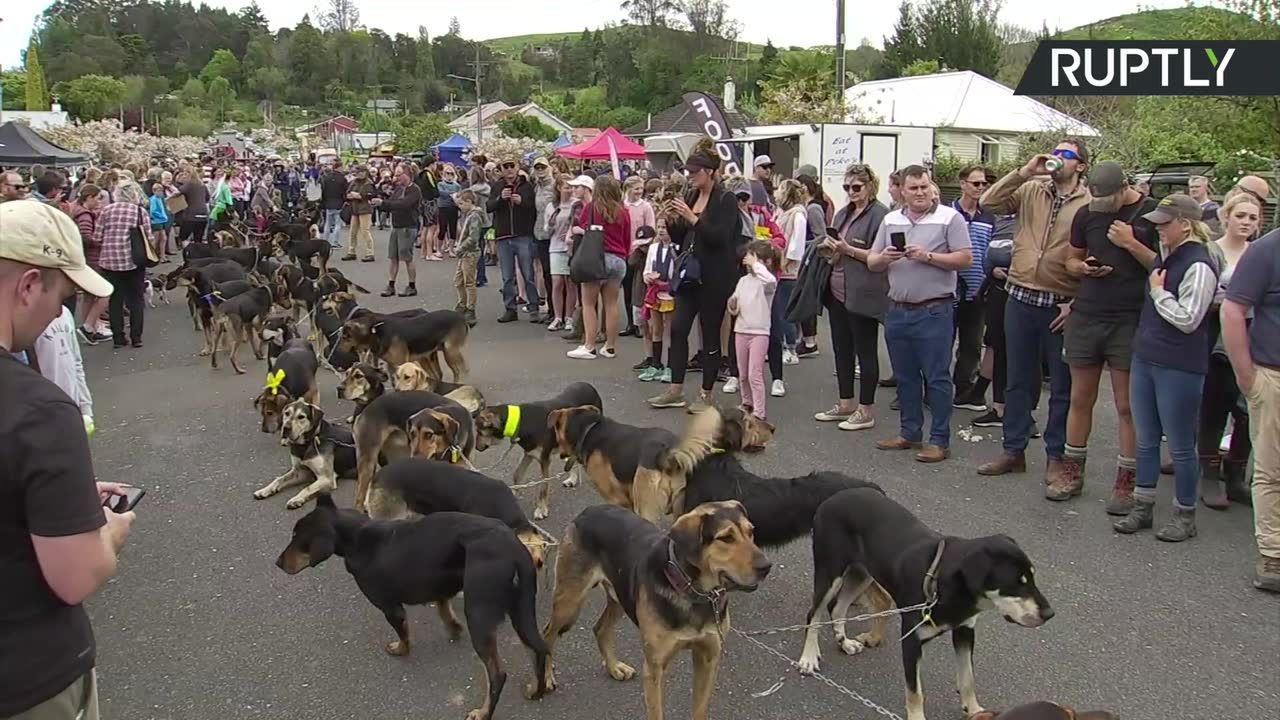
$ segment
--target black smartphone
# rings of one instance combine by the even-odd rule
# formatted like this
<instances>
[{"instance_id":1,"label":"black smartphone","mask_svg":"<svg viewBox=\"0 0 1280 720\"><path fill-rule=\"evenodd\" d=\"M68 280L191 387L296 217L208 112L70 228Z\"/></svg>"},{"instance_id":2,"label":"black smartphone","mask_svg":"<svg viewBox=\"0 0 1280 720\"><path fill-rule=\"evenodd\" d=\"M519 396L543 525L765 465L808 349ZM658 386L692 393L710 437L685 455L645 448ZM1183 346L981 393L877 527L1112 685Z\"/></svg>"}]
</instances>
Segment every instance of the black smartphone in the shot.
<instances>
[{"instance_id":1,"label":"black smartphone","mask_svg":"<svg viewBox=\"0 0 1280 720\"><path fill-rule=\"evenodd\" d=\"M905 232L891 232L890 235L891 244L894 249L900 251L905 251Z\"/></svg>"},{"instance_id":2,"label":"black smartphone","mask_svg":"<svg viewBox=\"0 0 1280 720\"><path fill-rule=\"evenodd\" d=\"M145 489L139 487L129 486L124 486L124 495L112 495L104 502L104 506L116 513L122 514L131 511L145 495Z\"/></svg>"},{"instance_id":3,"label":"black smartphone","mask_svg":"<svg viewBox=\"0 0 1280 720\"><path fill-rule=\"evenodd\" d=\"M839 240L840 238L838 229L831 227L827 227L825 231L827 236L833 239Z\"/></svg>"}]
</instances>

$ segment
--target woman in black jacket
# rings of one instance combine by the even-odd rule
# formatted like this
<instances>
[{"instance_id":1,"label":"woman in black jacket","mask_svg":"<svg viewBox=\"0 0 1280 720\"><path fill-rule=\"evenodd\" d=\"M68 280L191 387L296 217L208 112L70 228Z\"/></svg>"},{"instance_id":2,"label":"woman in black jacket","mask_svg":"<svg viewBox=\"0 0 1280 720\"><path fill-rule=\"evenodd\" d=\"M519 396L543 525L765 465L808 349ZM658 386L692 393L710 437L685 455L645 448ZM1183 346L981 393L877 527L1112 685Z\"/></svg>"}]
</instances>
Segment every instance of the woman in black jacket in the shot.
<instances>
[{"instance_id":1,"label":"woman in black jacket","mask_svg":"<svg viewBox=\"0 0 1280 720\"><path fill-rule=\"evenodd\" d=\"M666 392L647 401L655 408L674 408L687 406L682 388L688 360L688 338L696 315L699 320L704 341L702 387L698 405L709 405L721 362L720 330L728 302L740 275L734 240L740 225L737 201L719 182L718 173L721 161L710 140L705 138L695 149L686 163L690 191L684 198L672 201L666 210L669 231L674 242L697 259L700 271L695 281L685 274L675 294L676 304L672 324L669 362L673 380Z\"/></svg>"}]
</instances>

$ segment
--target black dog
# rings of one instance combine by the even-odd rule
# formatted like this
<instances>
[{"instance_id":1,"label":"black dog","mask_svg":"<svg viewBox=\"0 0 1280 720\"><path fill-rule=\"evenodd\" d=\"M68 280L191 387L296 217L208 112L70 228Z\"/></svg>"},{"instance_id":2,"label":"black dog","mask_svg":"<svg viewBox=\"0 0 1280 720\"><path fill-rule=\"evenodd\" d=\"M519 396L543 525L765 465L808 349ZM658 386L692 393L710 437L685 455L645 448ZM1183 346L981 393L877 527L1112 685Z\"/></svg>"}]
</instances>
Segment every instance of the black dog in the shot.
<instances>
[{"instance_id":1,"label":"black dog","mask_svg":"<svg viewBox=\"0 0 1280 720\"><path fill-rule=\"evenodd\" d=\"M530 699L538 699L548 691L545 683L549 654L536 625L536 572L531 560L511 530L500 521L462 513L444 512L412 520L389 522L372 521L358 512L337 508L328 495L319 496L316 509L296 523L290 542L278 559L276 565L291 575L318 565L335 553L345 559L346 568L368 600L380 610L399 637L385 647L389 654L400 656L410 653L410 630L404 606L436 603L450 638L456 641L463 629L452 610L451 599L462 592L466 625L474 649L486 670L487 688L483 704L467 716L473 720L491 720L506 680L497 648L496 629L506 615L522 643L534 653L534 678L525 692Z\"/></svg>"},{"instance_id":2,"label":"black dog","mask_svg":"<svg viewBox=\"0 0 1280 720\"><path fill-rule=\"evenodd\" d=\"M319 389L316 383L318 364L314 349L310 343L300 338L294 338L286 342L283 349L269 362L265 387L255 399L253 404L261 413L261 431L267 433L278 432L281 427L284 408L294 401L301 398L313 405L319 404Z\"/></svg>"},{"instance_id":3,"label":"black dog","mask_svg":"<svg viewBox=\"0 0 1280 720\"><path fill-rule=\"evenodd\" d=\"M294 264L301 268L308 277L314 279L326 272L332 248L327 241L318 237L314 226L308 227L302 237L297 236L297 225L285 225L286 230L268 231L274 238L275 245L279 252L289 257ZM318 267L314 260L318 260Z\"/></svg>"},{"instance_id":4,"label":"black dog","mask_svg":"<svg viewBox=\"0 0 1280 720\"><path fill-rule=\"evenodd\" d=\"M907 720L925 720L924 700L919 671L923 644L949 631L956 650L958 688L965 717L983 711L977 699L973 671L973 652L977 615L992 607L1008 621L1027 627L1039 627L1053 617L1054 612L1036 585L1032 563L1013 539L1000 535L971 539L943 536L923 524L913 514L875 488L855 488L836 493L818 508L813 525L814 593L806 624L812 624L821 608L834 604L833 618L870 593L863 606L877 612L935 602L930 610L902 613L902 655L906 684ZM850 655L881 642L887 621L882 618L873 621L872 631L846 643L841 649ZM808 628L800 664L801 672L816 671L820 657L816 628Z\"/></svg>"},{"instance_id":5,"label":"black dog","mask_svg":"<svg viewBox=\"0 0 1280 720\"><path fill-rule=\"evenodd\" d=\"M285 488L302 484L308 485L287 502L288 509L296 509L318 494L328 495L337 489L337 480L354 478L357 464L354 443L350 430L330 423L324 418L323 410L303 399L294 401L285 407L281 426L281 444L290 449L291 469L253 493L256 500L273 496Z\"/></svg>"},{"instance_id":6,"label":"black dog","mask_svg":"<svg viewBox=\"0 0 1280 720\"><path fill-rule=\"evenodd\" d=\"M450 511L463 512L499 520L512 530L528 551L536 569L541 570L544 564L548 541L546 533L531 522L521 508L513 492L503 482L454 464L421 457L399 458L378 471L375 488L369 502L370 515L376 519L396 519L409 511L423 515Z\"/></svg>"},{"instance_id":7,"label":"black dog","mask_svg":"<svg viewBox=\"0 0 1280 720\"><path fill-rule=\"evenodd\" d=\"M496 405L482 410L476 417L477 449L482 451L504 439L509 439L524 451L524 456L514 472L512 484L520 484L529 466L537 462L543 478L549 477L551 455L557 448L557 438L547 419L551 411L580 406L593 406L603 411L603 401L595 387L585 382L574 382L555 397L546 400L512 405ZM544 482L534 510L534 519L541 520L548 516L552 482Z\"/></svg>"},{"instance_id":8,"label":"black dog","mask_svg":"<svg viewBox=\"0 0 1280 720\"><path fill-rule=\"evenodd\" d=\"M261 338L267 345L267 353L268 367L274 366L277 358L286 345L291 341L299 337L297 327L292 318L286 315L275 314L267 316L262 325Z\"/></svg>"}]
</instances>

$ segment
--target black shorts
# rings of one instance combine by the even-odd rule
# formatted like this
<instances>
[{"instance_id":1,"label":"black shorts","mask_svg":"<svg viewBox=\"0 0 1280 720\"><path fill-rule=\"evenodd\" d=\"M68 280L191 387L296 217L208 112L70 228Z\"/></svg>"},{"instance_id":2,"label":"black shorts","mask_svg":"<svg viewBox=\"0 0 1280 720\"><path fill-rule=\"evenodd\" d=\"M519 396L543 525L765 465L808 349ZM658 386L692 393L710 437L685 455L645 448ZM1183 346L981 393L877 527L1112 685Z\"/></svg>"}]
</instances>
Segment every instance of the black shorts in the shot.
<instances>
[{"instance_id":1,"label":"black shorts","mask_svg":"<svg viewBox=\"0 0 1280 720\"><path fill-rule=\"evenodd\" d=\"M983 343L985 347L1001 347L1005 344L1004 323L1005 308L1009 294L1005 291L1003 281L991 281L994 283L988 288L984 304L985 328Z\"/></svg>"},{"instance_id":2,"label":"black shorts","mask_svg":"<svg viewBox=\"0 0 1280 720\"><path fill-rule=\"evenodd\" d=\"M1138 318L1098 318L1074 312L1067 318L1064 329L1063 355L1066 363L1071 367L1098 367L1105 364L1112 369L1126 371L1130 369L1134 340L1137 330Z\"/></svg>"}]
</instances>

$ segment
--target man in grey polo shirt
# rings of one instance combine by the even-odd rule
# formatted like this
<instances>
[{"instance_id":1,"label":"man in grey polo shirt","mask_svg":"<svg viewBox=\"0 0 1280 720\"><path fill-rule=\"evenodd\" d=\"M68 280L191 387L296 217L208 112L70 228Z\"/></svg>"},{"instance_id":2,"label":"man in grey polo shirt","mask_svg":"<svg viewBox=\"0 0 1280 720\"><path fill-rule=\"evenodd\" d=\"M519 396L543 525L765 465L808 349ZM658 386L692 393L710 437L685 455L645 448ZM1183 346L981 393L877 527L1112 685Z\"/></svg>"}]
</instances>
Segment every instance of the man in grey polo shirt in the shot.
<instances>
[{"instance_id":1,"label":"man in grey polo shirt","mask_svg":"<svg viewBox=\"0 0 1280 720\"><path fill-rule=\"evenodd\" d=\"M879 450L901 450L921 448L923 428L923 399L927 395L931 418L930 439L915 456L919 462L934 463L949 458L950 426L954 389L950 369L954 336L954 308L957 272L971 266L972 256L968 227L964 217L950 207L938 205L928 170L915 164L902 170L902 206L889 214L881 224L866 263L872 271L888 271L890 306L885 323L886 342L897 380L900 406L900 435L876 442Z\"/></svg>"}]
</instances>

